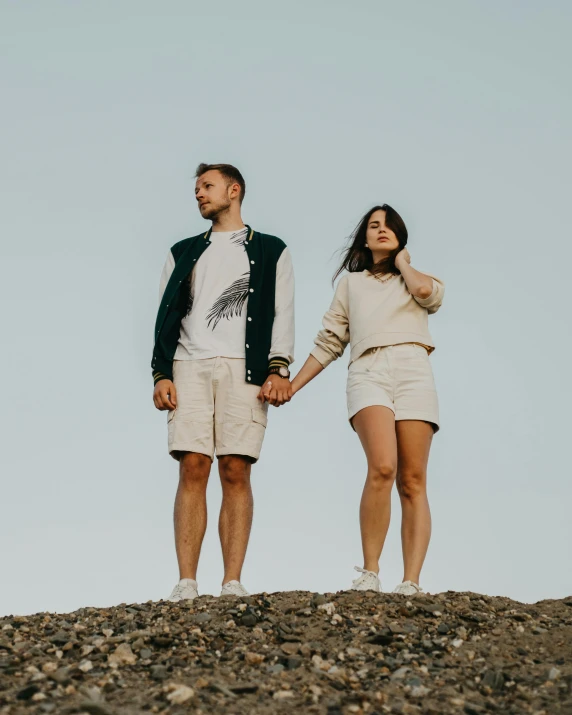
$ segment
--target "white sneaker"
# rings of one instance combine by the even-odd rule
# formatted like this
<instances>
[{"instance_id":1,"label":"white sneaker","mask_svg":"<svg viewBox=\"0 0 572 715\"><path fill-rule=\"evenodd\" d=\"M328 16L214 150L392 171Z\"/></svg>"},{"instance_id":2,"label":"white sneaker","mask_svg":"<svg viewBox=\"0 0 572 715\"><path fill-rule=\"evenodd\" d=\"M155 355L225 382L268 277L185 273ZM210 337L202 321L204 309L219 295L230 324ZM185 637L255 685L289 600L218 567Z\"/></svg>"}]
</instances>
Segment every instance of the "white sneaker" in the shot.
<instances>
[{"instance_id":1,"label":"white sneaker","mask_svg":"<svg viewBox=\"0 0 572 715\"><path fill-rule=\"evenodd\" d=\"M381 592L381 584L378 575L374 572L368 571L362 568L355 566L355 570L361 573L361 576L352 581L352 585L351 590L364 591L370 591Z\"/></svg>"},{"instance_id":2,"label":"white sneaker","mask_svg":"<svg viewBox=\"0 0 572 715\"><path fill-rule=\"evenodd\" d=\"M392 593L399 594L406 596L410 596L415 595L422 592L424 590L418 585L411 581L405 581L397 586Z\"/></svg>"},{"instance_id":3,"label":"white sneaker","mask_svg":"<svg viewBox=\"0 0 572 715\"><path fill-rule=\"evenodd\" d=\"M171 602L176 602L184 600L192 600L198 597L197 582L192 579L181 579L172 592L168 600Z\"/></svg>"},{"instance_id":4,"label":"white sneaker","mask_svg":"<svg viewBox=\"0 0 572 715\"><path fill-rule=\"evenodd\" d=\"M235 580L232 580L223 585L221 593L221 597L226 596L235 596L239 597L248 596L249 594L246 590L241 583Z\"/></svg>"}]
</instances>

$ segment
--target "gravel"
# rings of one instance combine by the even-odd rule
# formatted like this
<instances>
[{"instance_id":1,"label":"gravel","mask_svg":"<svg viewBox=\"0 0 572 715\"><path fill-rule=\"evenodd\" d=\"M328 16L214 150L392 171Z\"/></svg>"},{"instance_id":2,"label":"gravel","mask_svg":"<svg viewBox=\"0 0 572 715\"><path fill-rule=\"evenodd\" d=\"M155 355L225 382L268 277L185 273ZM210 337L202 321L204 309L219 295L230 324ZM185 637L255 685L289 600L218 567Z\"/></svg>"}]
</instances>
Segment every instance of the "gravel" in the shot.
<instances>
[{"instance_id":1,"label":"gravel","mask_svg":"<svg viewBox=\"0 0 572 715\"><path fill-rule=\"evenodd\" d=\"M324 594L289 592L222 599L204 595L189 603L149 602L102 609L84 608L70 614L41 614L0 618L0 715L45 714L137 715L144 713L209 715L215 713L241 715L302 712L334 715L398 713L404 715L495 714L572 715L572 598L524 604L504 598L452 592L411 597L359 592Z\"/></svg>"}]
</instances>

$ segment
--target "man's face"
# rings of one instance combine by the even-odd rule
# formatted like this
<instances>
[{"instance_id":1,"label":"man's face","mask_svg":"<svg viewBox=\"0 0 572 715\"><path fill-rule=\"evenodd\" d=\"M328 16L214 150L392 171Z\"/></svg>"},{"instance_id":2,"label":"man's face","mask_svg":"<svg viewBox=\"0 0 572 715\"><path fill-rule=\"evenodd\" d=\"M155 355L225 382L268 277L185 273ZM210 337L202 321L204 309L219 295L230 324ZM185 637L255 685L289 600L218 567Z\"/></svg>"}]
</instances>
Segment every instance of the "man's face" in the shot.
<instances>
[{"instance_id":1,"label":"man's face","mask_svg":"<svg viewBox=\"0 0 572 715\"><path fill-rule=\"evenodd\" d=\"M217 216L220 212L228 209L231 204L231 192L232 186L224 176L217 170L211 170L197 178L195 190L195 194L202 217L206 219L211 220Z\"/></svg>"}]
</instances>

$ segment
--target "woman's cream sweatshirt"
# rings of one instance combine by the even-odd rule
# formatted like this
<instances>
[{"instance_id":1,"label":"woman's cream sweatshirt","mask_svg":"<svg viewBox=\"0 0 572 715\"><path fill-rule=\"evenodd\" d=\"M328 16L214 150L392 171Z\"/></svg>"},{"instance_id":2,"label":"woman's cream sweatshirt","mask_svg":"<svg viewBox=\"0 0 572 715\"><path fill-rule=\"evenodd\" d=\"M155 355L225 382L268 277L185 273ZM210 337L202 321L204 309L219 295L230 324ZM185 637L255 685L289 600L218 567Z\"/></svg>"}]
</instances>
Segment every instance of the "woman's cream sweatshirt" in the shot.
<instances>
[{"instance_id":1,"label":"woman's cream sweatshirt","mask_svg":"<svg viewBox=\"0 0 572 715\"><path fill-rule=\"evenodd\" d=\"M382 282L367 271L345 274L338 283L331 306L323 319L323 328L315 339L316 346L311 353L324 368L342 355L347 345L351 343L350 365L368 349L404 343L418 343L427 347L430 353L435 347L428 329L428 314L436 312L441 305L444 293L444 284L433 276L433 291L427 299L416 298L410 294L401 274Z\"/></svg>"}]
</instances>

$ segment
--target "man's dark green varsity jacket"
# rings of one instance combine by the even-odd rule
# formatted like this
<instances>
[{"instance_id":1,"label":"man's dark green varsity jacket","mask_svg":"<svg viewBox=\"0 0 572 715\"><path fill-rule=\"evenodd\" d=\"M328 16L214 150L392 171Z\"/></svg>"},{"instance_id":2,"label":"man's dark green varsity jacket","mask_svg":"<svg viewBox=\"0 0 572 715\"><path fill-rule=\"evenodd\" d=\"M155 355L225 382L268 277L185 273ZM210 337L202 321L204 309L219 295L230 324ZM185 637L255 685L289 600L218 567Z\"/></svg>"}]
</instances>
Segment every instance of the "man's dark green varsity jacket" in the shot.
<instances>
[{"instance_id":1,"label":"man's dark green varsity jacket","mask_svg":"<svg viewBox=\"0 0 572 715\"><path fill-rule=\"evenodd\" d=\"M248 237L245 248L250 264L250 279L247 309L245 344L246 366L245 380L256 385L262 385L271 366L288 366L293 360L294 338L294 289L291 259L285 243L279 238L258 232L248 227ZM155 342L152 360L154 382L164 379L173 379L173 361L179 340L181 321L187 312L189 285L188 278L197 262L210 245L211 229L206 233L182 240L171 248L171 258L174 265L162 297L155 326Z\"/></svg>"}]
</instances>

